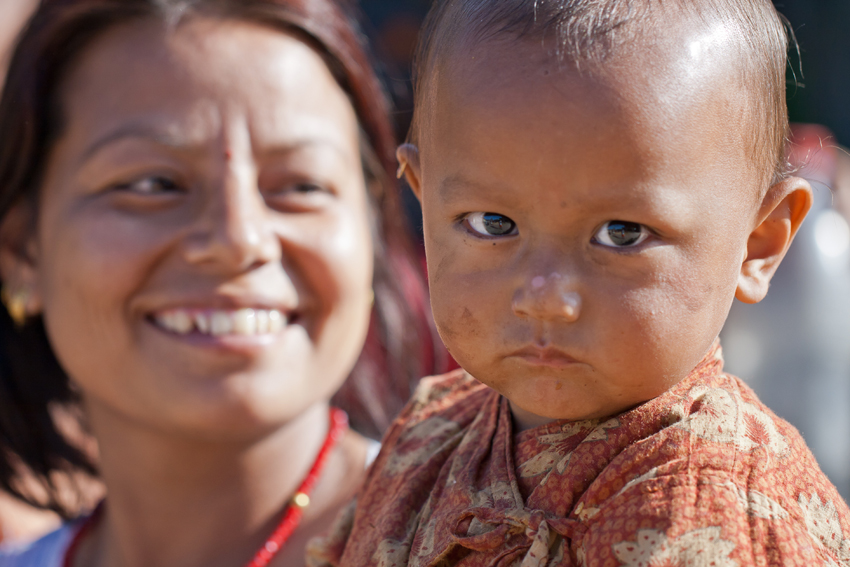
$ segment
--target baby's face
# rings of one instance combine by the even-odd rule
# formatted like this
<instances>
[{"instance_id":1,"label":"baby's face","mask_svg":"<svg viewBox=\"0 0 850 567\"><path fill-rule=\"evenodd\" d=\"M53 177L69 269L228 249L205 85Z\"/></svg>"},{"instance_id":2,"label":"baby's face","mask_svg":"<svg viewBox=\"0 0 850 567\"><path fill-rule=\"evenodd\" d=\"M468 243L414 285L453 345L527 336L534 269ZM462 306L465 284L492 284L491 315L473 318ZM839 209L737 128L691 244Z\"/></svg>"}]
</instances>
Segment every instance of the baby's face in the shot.
<instances>
[{"instance_id":1,"label":"baby's face","mask_svg":"<svg viewBox=\"0 0 850 567\"><path fill-rule=\"evenodd\" d=\"M434 315L441 335L454 357L470 374L508 397L520 425L555 419L584 419L612 415L659 395L687 375L709 349L721 329L735 294L749 239L760 213L759 174L746 153L735 91L708 77L700 78L701 89L688 87L686 77L650 77L623 59L603 75L583 76L541 56L537 45L491 44L457 55L449 67L437 70L426 100L418 163L412 163L412 182L421 199Z\"/></svg>"}]
</instances>

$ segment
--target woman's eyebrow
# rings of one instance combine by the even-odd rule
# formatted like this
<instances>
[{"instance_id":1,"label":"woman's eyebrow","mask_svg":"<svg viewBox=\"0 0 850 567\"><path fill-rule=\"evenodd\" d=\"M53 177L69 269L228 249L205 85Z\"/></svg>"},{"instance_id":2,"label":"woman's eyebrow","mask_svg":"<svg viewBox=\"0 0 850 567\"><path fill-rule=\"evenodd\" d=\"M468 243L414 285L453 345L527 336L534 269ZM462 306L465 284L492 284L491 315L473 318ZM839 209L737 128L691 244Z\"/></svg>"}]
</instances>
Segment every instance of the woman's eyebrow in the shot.
<instances>
[{"instance_id":1,"label":"woman's eyebrow","mask_svg":"<svg viewBox=\"0 0 850 567\"><path fill-rule=\"evenodd\" d=\"M164 128L145 124L128 124L112 131L94 141L83 153L80 159L80 163L85 163L105 147L124 140L138 140L149 141L159 145L179 149L187 149L197 145L200 140L193 140L184 136L178 136ZM324 138L304 138L272 144L260 152L266 155L283 155L304 149L315 148L329 148L344 157L349 157L350 151L346 150L344 146L336 141Z\"/></svg>"},{"instance_id":2,"label":"woman's eyebrow","mask_svg":"<svg viewBox=\"0 0 850 567\"><path fill-rule=\"evenodd\" d=\"M284 141L270 144L266 147L258 146L259 154L268 156L285 155L290 154L297 151L316 148L321 149L329 149L343 157L347 158L351 157L351 150L338 141L327 138L305 138L307 137L288 141Z\"/></svg>"},{"instance_id":3,"label":"woman's eyebrow","mask_svg":"<svg viewBox=\"0 0 850 567\"><path fill-rule=\"evenodd\" d=\"M177 148L187 148L190 144L189 140L183 137L178 137L164 129L140 124L129 124L120 127L95 140L83 153L80 159L80 163L86 162L105 147L120 141L128 139L147 140L157 144Z\"/></svg>"}]
</instances>

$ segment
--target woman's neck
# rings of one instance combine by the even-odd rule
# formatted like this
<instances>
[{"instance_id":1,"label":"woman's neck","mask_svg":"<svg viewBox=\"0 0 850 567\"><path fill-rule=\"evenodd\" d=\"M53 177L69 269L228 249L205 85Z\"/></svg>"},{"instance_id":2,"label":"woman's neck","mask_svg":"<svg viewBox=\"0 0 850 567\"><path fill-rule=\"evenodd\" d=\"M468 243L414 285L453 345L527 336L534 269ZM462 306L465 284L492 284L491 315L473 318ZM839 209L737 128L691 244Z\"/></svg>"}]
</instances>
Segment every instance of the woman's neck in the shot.
<instances>
[{"instance_id":1,"label":"woman's neck","mask_svg":"<svg viewBox=\"0 0 850 567\"><path fill-rule=\"evenodd\" d=\"M89 408L93 429L100 445L101 471L107 487L108 501L102 520L79 550L77 567L111 567L172 566L237 567L246 563L265 541L280 518L280 514L311 468L328 431L328 409L325 402L314 406L271 434L249 441L219 441L177 436L170 432L153 431L94 407ZM316 518L324 518L329 510L338 508L355 488L340 471L350 470L350 460L356 459L358 439L349 435L330 458L301 524L309 532ZM278 564L285 565L287 556L300 556L301 549L285 549Z\"/></svg>"}]
</instances>

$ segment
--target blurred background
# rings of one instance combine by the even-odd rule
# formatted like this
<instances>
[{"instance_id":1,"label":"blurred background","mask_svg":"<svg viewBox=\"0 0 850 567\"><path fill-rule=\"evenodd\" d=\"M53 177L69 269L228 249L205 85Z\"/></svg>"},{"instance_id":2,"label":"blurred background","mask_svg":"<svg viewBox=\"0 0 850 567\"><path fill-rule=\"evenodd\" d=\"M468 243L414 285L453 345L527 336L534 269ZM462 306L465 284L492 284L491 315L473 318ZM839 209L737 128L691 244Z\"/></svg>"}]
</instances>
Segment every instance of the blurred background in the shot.
<instances>
[{"instance_id":1,"label":"blurred background","mask_svg":"<svg viewBox=\"0 0 850 567\"><path fill-rule=\"evenodd\" d=\"M788 20L800 47L792 49L788 75L788 98L790 117L796 125L789 159L813 184L816 203L773 283L768 299L753 307L736 302L722 335L727 371L743 377L769 407L800 430L821 466L847 500L850 496L850 227L850 158L839 145L850 145L850 0L776 0L775 6ZM418 27L430 4L429 0L361 0L365 32L370 38L384 78L395 102L397 134L401 140L406 134L411 114L410 64ZM406 199L413 226L422 230L418 207L408 190Z\"/></svg>"}]
</instances>

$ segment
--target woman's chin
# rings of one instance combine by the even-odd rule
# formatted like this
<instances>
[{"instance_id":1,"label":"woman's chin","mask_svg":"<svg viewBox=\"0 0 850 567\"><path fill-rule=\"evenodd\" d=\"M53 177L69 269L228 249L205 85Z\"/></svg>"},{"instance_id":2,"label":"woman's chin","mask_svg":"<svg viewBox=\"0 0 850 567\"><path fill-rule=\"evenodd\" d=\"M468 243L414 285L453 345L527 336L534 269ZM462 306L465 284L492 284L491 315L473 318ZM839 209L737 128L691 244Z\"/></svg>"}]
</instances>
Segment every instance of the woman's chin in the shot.
<instances>
[{"instance_id":1,"label":"woman's chin","mask_svg":"<svg viewBox=\"0 0 850 567\"><path fill-rule=\"evenodd\" d=\"M226 368L175 363L173 358L160 357L158 363L150 364L141 359L131 375L124 377L135 385L97 393L97 385L86 385L84 396L88 411L95 414L93 422L101 429L114 427L164 432L168 435L217 441L251 441L270 434L297 419L316 405L326 401L340 384L317 385L310 377L314 375L311 368L293 364L283 371L279 360L247 365L231 360Z\"/></svg>"}]
</instances>

